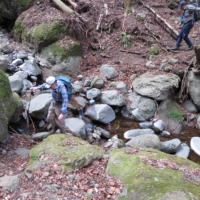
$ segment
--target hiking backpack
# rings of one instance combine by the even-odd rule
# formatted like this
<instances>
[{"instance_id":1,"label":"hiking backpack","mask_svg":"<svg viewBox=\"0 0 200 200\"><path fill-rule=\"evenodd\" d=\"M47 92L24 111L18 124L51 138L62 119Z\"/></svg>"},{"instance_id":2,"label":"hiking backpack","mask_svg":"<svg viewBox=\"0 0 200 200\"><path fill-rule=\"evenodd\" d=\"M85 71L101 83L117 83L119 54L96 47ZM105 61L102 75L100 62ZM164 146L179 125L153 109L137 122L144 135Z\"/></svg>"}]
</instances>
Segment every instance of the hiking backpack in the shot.
<instances>
[{"instance_id":1,"label":"hiking backpack","mask_svg":"<svg viewBox=\"0 0 200 200\"><path fill-rule=\"evenodd\" d=\"M194 18L195 22L199 20L200 20L200 11L194 11ZM195 7L200 7L197 3L195 3L191 4Z\"/></svg>"},{"instance_id":2,"label":"hiking backpack","mask_svg":"<svg viewBox=\"0 0 200 200\"><path fill-rule=\"evenodd\" d=\"M59 76L55 79L63 83L65 86L67 90L68 96L68 101L70 101L72 96L72 86L70 80L68 78L61 76Z\"/></svg>"}]
</instances>

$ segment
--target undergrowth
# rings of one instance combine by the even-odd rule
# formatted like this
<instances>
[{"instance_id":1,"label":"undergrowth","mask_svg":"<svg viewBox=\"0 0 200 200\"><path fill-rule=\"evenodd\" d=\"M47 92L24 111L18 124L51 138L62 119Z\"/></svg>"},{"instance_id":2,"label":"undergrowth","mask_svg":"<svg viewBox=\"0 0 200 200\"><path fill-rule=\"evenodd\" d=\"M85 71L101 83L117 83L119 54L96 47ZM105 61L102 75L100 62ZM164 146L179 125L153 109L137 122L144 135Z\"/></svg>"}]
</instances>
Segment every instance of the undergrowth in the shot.
<instances>
[{"instance_id":1,"label":"undergrowth","mask_svg":"<svg viewBox=\"0 0 200 200\"><path fill-rule=\"evenodd\" d=\"M184 117L183 119L184 113L180 110L171 110L168 114L168 118L169 118L177 122L184 123Z\"/></svg>"}]
</instances>

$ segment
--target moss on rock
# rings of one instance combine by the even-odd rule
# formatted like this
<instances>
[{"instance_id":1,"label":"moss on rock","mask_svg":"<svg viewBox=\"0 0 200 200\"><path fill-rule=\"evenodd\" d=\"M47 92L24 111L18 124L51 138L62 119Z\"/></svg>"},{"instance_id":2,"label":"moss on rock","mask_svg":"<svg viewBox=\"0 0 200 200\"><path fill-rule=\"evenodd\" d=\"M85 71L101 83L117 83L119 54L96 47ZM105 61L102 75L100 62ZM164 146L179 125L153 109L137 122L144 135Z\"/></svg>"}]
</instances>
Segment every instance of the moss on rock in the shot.
<instances>
[{"instance_id":1,"label":"moss on rock","mask_svg":"<svg viewBox=\"0 0 200 200\"><path fill-rule=\"evenodd\" d=\"M164 199L173 199L172 196L180 194L180 198L178 195L175 199L185 200L188 199L199 199L200 195L199 187L183 179L183 172L174 169L164 168L156 168L141 161L145 159L150 159L157 160L174 163L179 167L184 166L188 168L196 168L200 169L200 166L188 160L178 157L167 154L154 149L149 149L147 148L141 149L137 152L130 154L125 152L133 152L134 148L128 147L126 148L118 149L111 152L107 168L106 173L112 176L116 177L124 183L124 192L116 199L121 200L125 200L134 199L135 196L138 199L153 199L157 200Z\"/></svg>"},{"instance_id":2,"label":"moss on rock","mask_svg":"<svg viewBox=\"0 0 200 200\"><path fill-rule=\"evenodd\" d=\"M79 138L62 134L54 134L56 135L51 135L47 138L41 143L30 151L30 157L28 165L34 164L33 163L37 160L34 160L32 155L39 155L44 152L46 158L47 157L52 157L51 163L52 162L56 162L60 163L64 167L66 171L72 171L76 168L77 168L89 165L93 160L99 159L103 156L104 152L105 151L101 148L95 145L91 145L87 142ZM42 160L39 161L44 162L45 159Z\"/></svg>"}]
</instances>

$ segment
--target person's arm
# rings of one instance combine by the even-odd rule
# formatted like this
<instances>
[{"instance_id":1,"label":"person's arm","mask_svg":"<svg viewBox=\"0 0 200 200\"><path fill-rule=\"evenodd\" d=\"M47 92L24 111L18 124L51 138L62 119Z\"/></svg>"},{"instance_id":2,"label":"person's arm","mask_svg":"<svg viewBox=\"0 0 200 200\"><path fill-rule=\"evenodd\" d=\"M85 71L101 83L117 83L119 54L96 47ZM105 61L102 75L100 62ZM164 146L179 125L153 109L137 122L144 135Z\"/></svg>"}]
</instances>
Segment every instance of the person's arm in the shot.
<instances>
[{"instance_id":1,"label":"person's arm","mask_svg":"<svg viewBox=\"0 0 200 200\"><path fill-rule=\"evenodd\" d=\"M45 88L45 84L41 84L43 85L40 85L36 87L31 87L30 90L33 91L40 89L40 90L44 90Z\"/></svg>"},{"instance_id":2,"label":"person's arm","mask_svg":"<svg viewBox=\"0 0 200 200\"><path fill-rule=\"evenodd\" d=\"M68 101L68 95L67 90L65 86L62 86L61 89L61 93L63 101L62 100L62 105L61 112L63 112L59 115L58 120L62 120L62 118L63 118L65 113L69 111L67 111Z\"/></svg>"}]
</instances>

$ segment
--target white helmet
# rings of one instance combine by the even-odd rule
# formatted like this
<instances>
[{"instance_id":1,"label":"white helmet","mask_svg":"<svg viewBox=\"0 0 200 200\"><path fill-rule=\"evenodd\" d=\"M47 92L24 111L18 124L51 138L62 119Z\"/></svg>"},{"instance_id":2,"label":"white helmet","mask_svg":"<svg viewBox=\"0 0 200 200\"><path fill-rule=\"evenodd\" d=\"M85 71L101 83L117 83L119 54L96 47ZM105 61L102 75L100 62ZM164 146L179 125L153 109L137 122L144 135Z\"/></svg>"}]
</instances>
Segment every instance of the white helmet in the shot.
<instances>
[{"instance_id":1,"label":"white helmet","mask_svg":"<svg viewBox=\"0 0 200 200\"><path fill-rule=\"evenodd\" d=\"M50 88L52 84L54 84L56 80L55 77L51 76L47 78L46 81L45 88Z\"/></svg>"}]
</instances>

